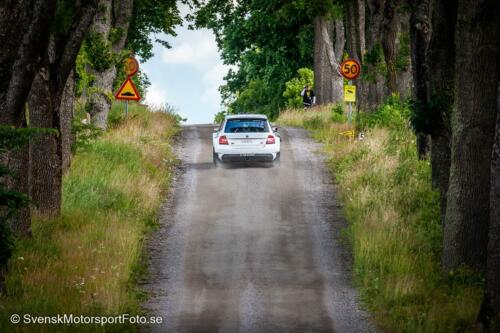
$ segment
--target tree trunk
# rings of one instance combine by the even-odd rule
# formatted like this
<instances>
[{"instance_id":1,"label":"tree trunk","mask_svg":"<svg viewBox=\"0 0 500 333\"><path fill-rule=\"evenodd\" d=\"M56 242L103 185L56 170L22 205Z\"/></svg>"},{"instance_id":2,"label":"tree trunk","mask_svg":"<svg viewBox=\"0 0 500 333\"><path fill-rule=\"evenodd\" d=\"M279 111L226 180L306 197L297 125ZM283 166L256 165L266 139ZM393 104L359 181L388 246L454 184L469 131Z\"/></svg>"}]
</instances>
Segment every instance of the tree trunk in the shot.
<instances>
[{"instance_id":1,"label":"tree trunk","mask_svg":"<svg viewBox=\"0 0 500 333\"><path fill-rule=\"evenodd\" d=\"M407 99L412 96L413 80L412 74L410 46L410 11L402 11L400 8L399 13L399 21L400 25L399 32L397 39L397 56L402 62L405 55L404 63L397 67L397 92L402 99Z\"/></svg>"},{"instance_id":2,"label":"tree trunk","mask_svg":"<svg viewBox=\"0 0 500 333\"><path fill-rule=\"evenodd\" d=\"M55 14L55 1L17 1L3 2L0 6L0 42L2 49L0 56L0 124L9 125L19 128L27 126L25 104L34 76L40 65L40 58L46 49L50 32L50 24ZM16 176L6 178L5 183L8 188L25 194L29 194L29 171L28 167L29 150L27 146L15 151L9 152L2 156L2 162ZM13 231L20 236L27 236L31 234L30 225L30 211L28 206L19 210L10 223Z\"/></svg>"},{"instance_id":3,"label":"tree trunk","mask_svg":"<svg viewBox=\"0 0 500 333\"><path fill-rule=\"evenodd\" d=\"M74 71L71 71L66 83L63 93L62 98L60 109L60 118L61 140L62 167L62 171L63 175L69 168L71 163L71 146L73 142L73 135L71 131L73 118L73 113L75 94L75 82Z\"/></svg>"},{"instance_id":4,"label":"tree trunk","mask_svg":"<svg viewBox=\"0 0 500 333\"><path fill-rule=\"evenodd\" d=\"M32 198L36 205L35 212L42 217L51 217L56 216L60 213L62 173L63 167L63 141L67 146L68 125L70 121L69 110L62 105L65 89L67 93L72 83L68 83L68 78L73 68L85 34L88 30L97 10L97 2L91 1L79 6L67 35L53 35L49 48L45 57L45 65L39 72L34 80L29 99L30 113L30 122L33 127L55 128L60 134L56 136L47 134L39 135L30 142L30 160L31 182L30 190Z\"/></svg>"},{"instance_id":5,"label":"tree trunk","mask_svg":"<svg viewBox=\"0 0 500 333\"><path fill-rule=\"evenodd\" d=\"M365 71L363 77L363 94L359 106L360 110L367 112L373 112L379 104L383 102L386 95L386 81L384 73L380 69L384 64L384 60L381 42L383 20L384 16L385 0L367 0L366 2L368 11L365 12L366 26L368 30L366 34L366 52L363 58L363 63Z\"/></svg>"},{"instance_id":6,"label":"tree trunk","mask_svg":"<svg viewBox=\"0 0 500 333\"><path fill-rule=\"evenodd\" d=\"M30 175L31 177L30 196L35 206L34 213L41 217L51 217L58 216L60 212L62 175L62 155L60 141L62 134L61 130L60 135L50 134L41 134L36 136L30 140ZM43 68L36 76L32 86L28 103L30 107L30 122L32 127L60 129L59 118L57 115L56 107L53 105L55 97L51 96L48 68Z\"/></svg>"},{"instance_id":7,"label":"tree trunk","mask_svg":"<svg viewBox=\"0 0 500 333\"><path fill-rule=\"evenodd\" d=\"M356 20L356 11L357 1L350 1L345 3L344 8L344 23L346 34L346 44L345 48L348 56L356 59L360 59L359 44L359 33L358 26Z\"/></svg>"},{"instance_id":8,"label":"tree trunk","mask_svg":"<svg viewBox=\"0 0 500 333\"><path fill-rule=\"evenodd\" d=\"M449 180L450 163L451 153L450 149L451 141L451 136L450 119L452 111L454 99L455 55L455 41L449 36L454 34L456 22L457 8L457 0L436 0L434 6L434 12L432 24L433 29L428 52L428 66L431 94L431 98L434 102L433 113L433 122L434 128L431 134L431 157L432 181L433 187L437 188L440 194L441 219L443 223L445 219L447 195Z\"/></svg>"},{"instance_id":9,"label":"tree trunk","mask_svg":"<svg viewBox=\"0 0 500 333\"><path fill-rule=\"evenodd\" d=\"M491 171L490 208L490 217L489 234L487 254L486 290L480 313L479 314L478 321L484 325L486 332L495 332L500 331L500 73L498 76L499 81L497 93L497 113L496 130L492 156Z\"/></svg>"},{"instance_id":10,"label":"tree trunk","mask_svg":"<svg viewBox=\"0 0 500 333\"><path fill-rule=\"evenodd\" d=\"M413 96L418 109L425 110L428 108L428 103L430 98L428 73L426 65L427 57L427 51L430 39L431 25L431 21L430 17L431 11L431 7L430 0L410 0L411 11L410 24L411 56L411 62L413 77ZM419 158L423 159L427 157L430 150L430 146L429 133L422 129L418 129L416 134L417 136L417 150Z\"/></svg>"},{"instance_id":11,"label":"tree trunk","mask_svg":"<svg viewBox=\"0 0 500 333\"><path fill-rule=\"evenodd\" d=\"M314 66L316 102L320 105L331 103L337 103L342 101L343 91L343 81L342 76L338 73L339 61L341 59L345 42L343 24L341 20L336 20L333 24L324 17L316 17L314 21L315 38L314 45ZM335 45L333 45L331 34L335 32Z\"/></svg>"},{"instance_id":12,"label":"tree trunk","mask_svg":"<svg viewBox=\"0 0 500 333\"><path fill-rule=\"evenodd\" d=\"M13 114L23 112L26 100L28 96L34 76L39 67L40 58L47 46L50 33L51 21L55 12L55 1L37 1L33 6L33 14L29 26L24 35L12 68L12 73L6 98L6 112ZM17 31L11 31L13 36L17 36Z\"/></svg>"},{"instance_id":13,"label":"tree trunk","mask_svg":"<svg viewBox=\"0 0 500 333\"><path fill-rule=\"evenodd\" d=\"M450 173L444 233L443 256L443 270L449 271L465 265L480 271L485 269L490 211L490 169L496 117L497 99L499 44L499 18L496 0L459 0L458 5L455 39L456 47L455 66L456 70L455 85L456 96L452 118L452 140Z\"/></svg>"},{"instance_id":14,"label":"tree trunk","mask_svg":"<svg viewBox=\"0 0 500 333\"><path fill-rule=\"evenodd\" d=\"M358 28L358 32L359 54L360 61L363 57L366 51L366 40L365 35L366 37L365 28L366 30L365 23L365 0L357 0L356 2L357 6L356 19L356 24Z\"/></svg>"},{"instance_id":15,"label":"tree trunk","mask_svg":"<svg viewBox=\"0 0 500 333\"><path fill-rule=\"evenodd\" d=\"M92 26L91 30L111 46L111 51L117 54L123 49L126 41L130 19L133 9L133 0L114 1L108 0L100 0L100 7L104 9L99 12ZM115 64L111 64L109 67L100 69L92 69L92 74L94 77L93 87L96 92L91 96L90 100L91 106L90 106L92 121L96 126L104 130L107 128L107 121L108 115L112 102L108 97L112 94L113 82L116 76L117 70ZM111 28L114 32L119 31L119 37L114 39L112 43L109 41Z\"/></svg>"},{"instance_id":16,"label":"tree trunk","mask_svg":"<svg viewBox=\"0 0 500 333\"><path fill-rule=\"evenodd\" d=\"M384 58L387 69L387 86L390 93L396 93L398 90L396 63L396 57L397 51L396 47L399 25L399 16L397 12L399 5L399 0L386 0L384 14L381 45L384 53Z\"/></svg>"},{"instance_id":17,"label":"tree trunk","mask_svg":"<svg viewBox=\"0 0 500 333\"><path fill-rule=\"evenodd\" d=\"M344 15L346 31L345 33L346 37L346 51L349 56L358 60L363 65L363 57L366 51L365 28L365 0L353 0L345 3L344 8ZM358 97L356 103L359 109L365 98L366 92L364 79L357 79L356 83L358 94L357 92Z\"/></svg>"},{"instance_id":18,"label":"tree trunk","mask_svg":"<svg viewBox=\"0 0 500 333\"><path fill-rule=\"evenodd\" d=\"M12 67L17 57L19 48L23 39L18 36L24 36L31 14L27 2L2 2L0 5L0 45L2 45L2 52L0 52L0 121L6 124L6 98L12 73Z\"/></svg>"}]
</instances>

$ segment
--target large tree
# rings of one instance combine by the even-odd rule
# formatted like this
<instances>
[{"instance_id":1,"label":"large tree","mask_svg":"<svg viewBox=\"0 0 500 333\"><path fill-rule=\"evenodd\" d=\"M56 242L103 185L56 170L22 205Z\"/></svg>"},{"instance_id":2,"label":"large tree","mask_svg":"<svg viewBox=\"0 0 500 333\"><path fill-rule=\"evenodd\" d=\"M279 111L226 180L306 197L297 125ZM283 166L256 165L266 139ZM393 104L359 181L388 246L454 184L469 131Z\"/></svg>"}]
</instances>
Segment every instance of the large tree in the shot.
<instances>
[{"instance_id":1,"label":"large tree","mask_svg":"<svg viewBox=\"0 0 500 333\"><path fill-rule=\"evenodd\" d=\"M486 261L486 253L490 215L490 169L497 108L498 62L500 41L498 5L496 0L459 0L458 5L455 38L455 90L456 94L453 113L451 118L452 130L451 162L444 231L443 267L446 272L465 265L478 270L484 270Z\"/></svg>"},{"instance_id":2,"label":"large tree","mask_svg":"<svg viewBox=\"0 0 500 333\"><path fill-rule=\"evenodd\" d=\"M314 83L315 91L318 104L338 103L342 101L343 93L343 78L338 71L339 65L343 57L345 42L344 26L341 18L329 18L323 14L314 17Z\"/></svg>"},{"instance_id":3,"label":"large tree","mask_svg":"<svg viewBox=\"0 0 500 333\"><path fill-rule=\"evenodd\" d=\"M152 57L153 35L160 33L175 35L174 27L181 23L177 6L174 0L163 1L157 0L100 0L100 10L97 15L86 38L85 51L89 60L91 83L89 90L90 94L90 102L88 108L94 124L104 130L107 126L108 113L111 107L113 89L116 85L117 78L123 79L124 74L120 72L124 58L128 55L136 53L143 61ZM155 39L166 47L170 47L166 41Z\"/></svg>"},{"instance_id":4,"label":"large tree","mask_svg":"<svg viewBox=\"0 0 500 333\"><path fill-rule=\"evenodd\" d=\"M58 6L58 12L50 39L49 45L42 57L42 66L36 75L32 85L28 101L30 125L35 127L56 129L59 134L41 134L33 138L30 143L30 195L34 203L37 214L41 216L56 216L60 213L62 176L63 168L63 152L69 153L63 146L63 137L69 135L69 126L71 122L73 109L65 108L68 104L63 102L64 92L68 92L67 85L68 78L73 70L78 52L87 31L97 11L97 1L87 1L82 3L60 2Z\"/></svg>"},{"instance_id":5,"label":"large tree","mask_svg":"<svg viewBox=\"0 0 500 333\"><path fill-rule=\"evenodd\" d=\"M93 80L90 90L91 91L89 108L93 123L98 127L105 130L107 126L107 121L108 115L112 102L111 98L112 94L113 83L116 76L116 62L120 63L123 57L120 54L125 44L128 33L128 28L133 8L133 0L116 1L108 0L99 0L99 10L87 35L87 47L89 55L93 60L90 74Z\"/></svg>"},{"instance_id":6,"label":"large tree","mask_svg":"<svg viewBox=\"0 0 500 333\"><path fill-rule=\"evenodd\" d=\"M457 10L457 0L435 0L432 18L432 34L429 46L426 66L429 77L430 102L423 104L427 107L423 115L427 120L424 124L425 130L431 137L431 156L432 184L440 193L441 219L444 223L445 218L451 154L450 148L451 144L451 136L450 119L455 95L454 91L455 65L455 39L449 36L453 35L455 30Z\"/></svg>"},{"instance_id":7,"label":"large tree","mask_svg":"<svg viewBox=\"0 0 500 333\"><path fill-rule=\"evenodd\" d=\"M272 116L277 116L279 107L284 105L284 99L282 95L286 82L291 79L299 68L313 66L313 44L314 40L312 20L314 16L310 13L315 8L316 2L306 4L300 1L293 1L275 0L271 1L255 0L236 2L228 0L211 0L198 7L195 16L197 26L213 29L223 59L226 64L238 65L238 69L229 73L226 78L227 82L226 86L221 89L226 103L232 112L259 112L266 113ZM255 96L260 103L254 109L250 109L248 96Z\"/></svg>"},{"instance_id":8,"label":"large tree","mask_svg":"<svg viewBox=\"0 0 500 333\"><path fill-rule=\"evenodd\" d=\"M43 52L47 48L50 32L50 23L54 18L56 6L56 1L7 1L0 4L0 41L2 48L0 55L0 124L21 128L29 126L25 110L25 103L35 74L40 66L40 62ZM2 164L10 170L10 174L4 181L9 189L22 193L28 194L29 190L28 163L29 157L27 145L14 151L8 151L1 156ZM19 210L11 223L13 228L18 234L25 235L30 234L30 210L26 207Z\"/></svg>"},{"instance_id":9,"label":"large tree","mask_svg":"<svg viewBox=\"0 0 500 333\"><path fill-rule=\"evenodd\" d=\"M430 95L429 90L429 75L427 65L427 52L431 35L431 22L432 2L429 0L409 0L411 10L410 25L411 53L411 57L413 80L414 117L413 122L417 137L417 148L418 154L421 159L426 158L429 152L430 143L428 130L426 124L428 120L427 113Z\"/></svg>"}]
</instances>

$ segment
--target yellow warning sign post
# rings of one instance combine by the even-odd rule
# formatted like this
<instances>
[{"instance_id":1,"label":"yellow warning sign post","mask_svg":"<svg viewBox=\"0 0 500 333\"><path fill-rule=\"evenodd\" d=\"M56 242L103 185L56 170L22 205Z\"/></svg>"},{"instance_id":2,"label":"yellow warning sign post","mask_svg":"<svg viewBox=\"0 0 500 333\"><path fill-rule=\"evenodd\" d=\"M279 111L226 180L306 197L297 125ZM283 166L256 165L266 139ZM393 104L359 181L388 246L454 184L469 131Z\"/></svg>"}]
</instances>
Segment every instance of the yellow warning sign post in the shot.
<instances>
[{"instance_id":1,"label":"yellow warning sign post","mask_svg":"<svg viewBox=\"0 0 500 333\"><path fill-rule=\"evenodd\" d=\"M127 75L127 79L123 83L115 95L115 99L120 100L125 100L125 114L127 117L128 111L128 100L138 101L141 99L140 95L136 87L131 79L131 77L137 73L139 68L139 64L137 60L132 57L128 57L124 62L125 67L125 71Z\"/></svg>"},{"instance_id":2,"label":"yellow warning sign post","mask_svg":"<svg viewBox=\"0 0 500 333\"><path fill-rule=\"evenodd\" d=\"M356 86L352 85L344 85L344 102L356 102Z\"/></svg>"},{"instance_id":3,"label":"yellow warning sign post","mask_svg":"<svg viewBox=\"0 0 500 333\"><path fill-rule=\"evenodd\" d=\"M115 98L119 100L130 100L139 101L141 98L138 91L130 77L128 77L121 86L118 91L115 95Z\"/></svg>"}]
</instances>

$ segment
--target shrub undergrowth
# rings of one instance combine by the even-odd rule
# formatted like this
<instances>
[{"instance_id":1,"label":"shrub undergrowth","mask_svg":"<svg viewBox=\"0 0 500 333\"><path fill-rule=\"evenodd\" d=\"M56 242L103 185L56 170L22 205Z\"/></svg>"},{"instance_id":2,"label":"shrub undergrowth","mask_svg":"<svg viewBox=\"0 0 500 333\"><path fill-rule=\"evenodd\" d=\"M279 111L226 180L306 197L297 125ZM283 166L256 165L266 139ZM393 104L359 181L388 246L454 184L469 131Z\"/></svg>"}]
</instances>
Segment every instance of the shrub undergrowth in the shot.
<instances>
[{"instance_id":1,"label":"shrub undergrowth","mask_svg":"<svg viewBox=\"0 0 500 333\"><path fill-rule=\"evenodd\" d=\"M139 314L142 293L136 286L136 278L143 269L141 261L142 245L145 235L157 222L158 209L171 179L175 159L170 146L171 139L179 129L175 115L162 112L152 112L135 104L126 119L117 114L124 111L119 105L113 108L111 129L100 136L93 136L77 147L70 170L64 177L62 213L60 218L44 220L35 218L32 224L33 238L16 242L14 252L9 262L5 294L0 296L0 331L32 332L75 331L75 326L53 325L25 325L11 326L8 319L12 313L49 316L57 314L98 315ZM89 332L110 331L123 332L136 330L135 325L80 325L76 330Z\"/></svg>"},{"instance_id":2,"label":"shrub undergrowth","mask_svg":"<svg viewBox=\"0 0 500 333\"><path fill-rule=\"evenodd\" d=\"M282 112L277 122L287 126L303 127L312 131L313 136L323 142L331 170L339 189L339 196L343 204L343 211L348 224L345 233L352 248L353 260L353 279L360 292L362 302L382 329L391 332L447 332L472 331L478 313L483 293L482 278L466 271L460 271L448 276L443 275L440 268L442 229L440 222L439 197L431 185L430 161L417 160L415 136L409 127L409 106L396 97L392 97L372 113L358 114L353 124L339 123L332 114L332 106L317 107L310 110L290 109ZM338 133L350 129L364 130L364 140L343 136Z\"/></svg>"}]
</instances>

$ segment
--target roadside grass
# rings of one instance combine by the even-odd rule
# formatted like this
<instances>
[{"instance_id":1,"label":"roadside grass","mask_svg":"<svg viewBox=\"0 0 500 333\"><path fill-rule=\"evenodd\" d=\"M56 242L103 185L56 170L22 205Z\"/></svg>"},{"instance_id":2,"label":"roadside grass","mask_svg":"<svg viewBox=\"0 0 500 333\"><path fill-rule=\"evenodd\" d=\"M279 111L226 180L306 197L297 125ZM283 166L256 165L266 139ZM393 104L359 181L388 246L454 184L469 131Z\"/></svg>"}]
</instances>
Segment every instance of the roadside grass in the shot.
<instances>
[{"instance_id":1,"label":"roadside grass","mask_svg":"<svg viewBox=\"0 0 500 333\"><path fill-rule=\"evenodd\" d=\"M45 332L86 331L93 332L114 331L118 332L137 331L135 325L82 325L78 326L50 325L19 325L15 327L9 324L9 316L15 313L47 316L58 314L97 315L140 314L141 291L136 287L137 278L145 268L141 260L143 238L157 223L157 215L159 207L172 176L172 168L176 161L170 146L173 136L178 132L178 124L175 116L164 112L151 112L140 105L132 105L127 119L122 118L123 106L115 105L111 113L112 124L110 129L94 141L79 148L72 161L72 166L63 181L63 201L61 218L48 220L34 219L32 227L34 238L17 242L14 253L8 265L6 294L0 296L0 332Z\"/></svg>"},{"instance_id":2,"label":"roadside grass","mask_svg":"<svg viewBox=\"0 0 500 333\"><path fill-rule=\"evenodd\" d=\"M349 224L344 233L352 246L354 283L358 287L362 303L372 314L374 320L381 329L388 332L454 332L473 331L483 294L482 278L464 270L445 277L440 271L442 232L439 215L439 198L437 192L432 189L430 163L417 158L414 134L408 126L408 108L399 99L391 98L387 103L381 106L372 114L364 114L357 117L354 125L338 122L331 105L308 110L286 110L281 113L277 123L286 126L303 127L312 131L313 136L324 143L330 167L337 183L345 217ZM346 138L338 133L356 127L365 131L364 141Z\"/></svg>"}]
</instances>

